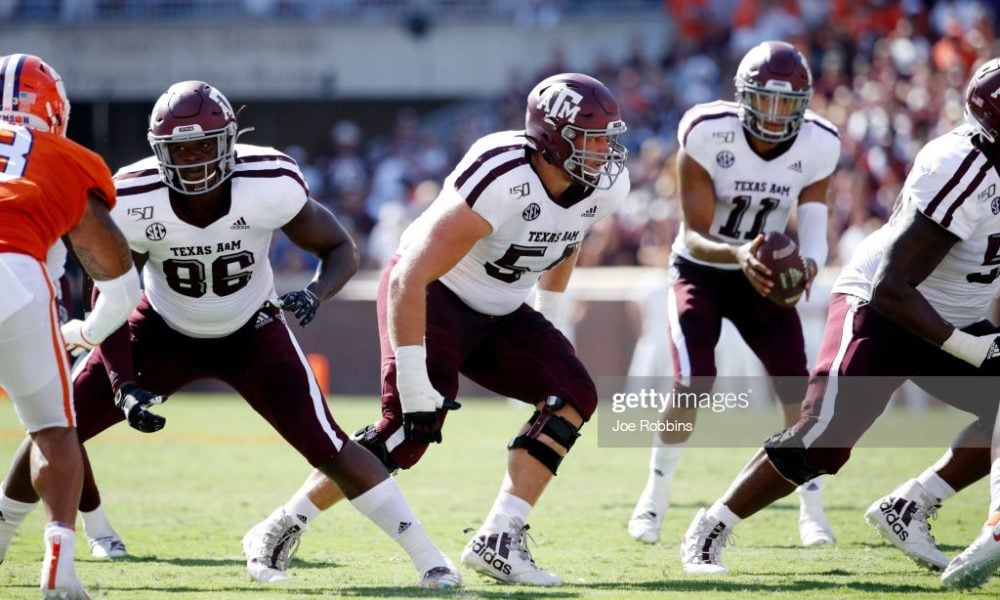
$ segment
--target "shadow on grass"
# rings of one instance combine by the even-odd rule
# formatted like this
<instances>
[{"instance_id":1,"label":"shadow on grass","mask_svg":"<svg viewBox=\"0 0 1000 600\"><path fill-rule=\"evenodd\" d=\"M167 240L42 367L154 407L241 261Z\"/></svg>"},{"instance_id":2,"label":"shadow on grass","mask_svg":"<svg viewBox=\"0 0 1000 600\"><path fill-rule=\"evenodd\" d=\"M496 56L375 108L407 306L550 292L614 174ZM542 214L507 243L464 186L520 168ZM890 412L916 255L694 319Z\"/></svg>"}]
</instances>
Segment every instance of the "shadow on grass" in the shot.
<instances>
[{"instance_id":1,"label":"shadow on grass","mask_svg":"<svg viewBox=\"0 0 1000 600\"><path fill-rule=\"evenodd\" d=\"M585 585L582 589L691 592L715 592L748 593L807 592L838 588L846 588L860 592L887 593L900 593L917 592L924 593L945 591L938 585L917 585L851 581L845 582L790 578L784 581L771 583L737 580L729 581L717 579L708 580L684 578L680 579L668 579L663 580L628 583L597 582ZM809 575L823 575L822 572Z\"/></svg>"},{"instance_id":2,"label":"shadow on grass","mask_svg":"<svg viewBox=\"0 0 1000 600\"><path fill-rule=\"evenodd\" d=\"M587 586L577 591L564 588L557 589L533 588L528 591L514 591L506 584L497 583L493 588L484 590L480 588L473 590L466 588L454 590L426 590L412 587L408 588L382 587L347 587L334 590L338 596L347 597L374 597L397 598L428 597L470 597L492 599L518 599L529 600L537 598L542 599L576 598L587 596Z\"/></svg>"},{"instance_id":3,"label":"shadow on grass","mask_svg":"<svg viewBox=\"0 0 1000 600\"><path fill-rule=\"evenodd\" d=\"M162 557L154 555L130 555L128 556L114 559L112 563L157 563L188 567L196 566L209 567L220 567L237 565L242 568L246 565L246 560L235 558L197 558L175 557ZM313 561L296 558L289 568L290 573L302 569L334 569L343 566L337 562L325 560L321 561ZM79 558L77 563L108 563L107 559L101 559Z\"/></svg>"}]
</instances>

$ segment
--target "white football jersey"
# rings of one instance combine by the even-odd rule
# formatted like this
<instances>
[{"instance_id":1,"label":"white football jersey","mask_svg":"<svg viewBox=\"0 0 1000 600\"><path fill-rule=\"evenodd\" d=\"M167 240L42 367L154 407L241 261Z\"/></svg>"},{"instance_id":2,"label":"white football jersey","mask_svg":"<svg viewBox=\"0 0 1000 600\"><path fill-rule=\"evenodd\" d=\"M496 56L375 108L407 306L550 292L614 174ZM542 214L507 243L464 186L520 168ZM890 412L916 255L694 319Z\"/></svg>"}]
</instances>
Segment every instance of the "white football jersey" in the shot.
<instances>
[{"instance_id":1,"label":"white football jersey","mask_svg":"<svg viewBox=\"0 0 1000 600\"><path fill-rule=\"evenodd\" d=\"M120 169L114 177L118 199L111 216L127 238L133 251L149 256L142 272L145 291L151 305L170 327L190 337L207 338L226 336L243 326L268 298L274 298L273 273L268 256L273 231L287 224L304 206L309 196L304 179L295 160L272 148L236 144L237 160L231 179L231 203L227 213L202 229L184 220L172 205L167 187L159 178L156 158L150 157Z\"/></svg>"},{"instance_id":2,"label":"white football jersey","mask_svg":"<svg viewBox=\"0 0 1000 600\"><path fill-rule=\"evenodd\" d=\"M497 316L511 313L523 303L542 273L556 266L580 245L589 227L617 209L629 191L630 184L627 170L620 175L609 190L594 190L571 203L565 200L562 204L549 196L528 158L528 147L522 131L504 131L485 136L476 142L445 180L441 192L432 204L403 234L399 252L403 254L413 238L426 235L432 222L449 207L463 202L492 225L492 233L477 241L470 251L439 280L476 311Z\"/></svg>"},{"instance_id":3,"label":"white football jersey","mask_svg":"<svg viewBox=\"0 0 1000 600\"><path fill-rule=\"evenodd\" d=\"M889 222L866 238L843 269L832 291L851 294L870 301L875 276L887 248L898 233L903 214L919 211L960 239L917 289L943 318L958 328L988 318L991 302L1000 290L1000 177L990 161L973 143L974 128L964 125L927 143L917 156L904 184L899 201Z\"/></svg>"},{"instance_id":4,"label":"white football jersey","mask_svg":"<svg viewBox=\"0 0 1000 600\"><path fill-rule=\"evenodd\" d=\"M841 147L837 127L807 109L800 131L789 146L773 156L761 156L750 146L738 115L738 106L735 102L718 101L694 106L686 112L678 126L678 141L685 152L709 173L714 186L715 198L714 216L709 234L733 246L741 246L763 232L785 232L791 211L797 204L802 189L831 175L839 159ZM685 242L683 223L672 247L673 252L689 261L721 269L739 270L739 264L710 263L693 258Z\"/></svg>"}]
</instances>

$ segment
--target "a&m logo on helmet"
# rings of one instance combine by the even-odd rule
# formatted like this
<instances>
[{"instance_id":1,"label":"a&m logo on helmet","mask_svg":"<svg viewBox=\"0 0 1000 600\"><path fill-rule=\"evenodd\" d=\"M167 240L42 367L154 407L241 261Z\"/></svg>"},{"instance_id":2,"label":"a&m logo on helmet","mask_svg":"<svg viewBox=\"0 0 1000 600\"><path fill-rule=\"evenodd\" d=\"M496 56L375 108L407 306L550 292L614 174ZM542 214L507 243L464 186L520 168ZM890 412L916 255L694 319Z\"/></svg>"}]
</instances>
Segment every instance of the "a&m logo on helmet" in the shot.
<instances>
[{"instance_id":1,"label":"a&m logo on helmet","mask_svg":"<svg viewBox=\"0 0 1000 600\"><path fill-rule=\"evenodd\" d=\"M218 89L219 88L212 87L209 93L209 97L217 103L223 114L228 119L235 119L236 116L228 100Z\"/></svg>"},{"instance_id":2,"label":"a&m logo on helmet","mask_svg":"<svg viewBox=\"0 0 1000 600\"><path fill-rule=\"evenodd\" d=\"M554 123L562 119L574 124L577 115L581 109L580 104L584 96L564 85L551 87L549 91L541 96L536 106L538 110L545 111L547 120Z\"/></svg>"}]
</instances>

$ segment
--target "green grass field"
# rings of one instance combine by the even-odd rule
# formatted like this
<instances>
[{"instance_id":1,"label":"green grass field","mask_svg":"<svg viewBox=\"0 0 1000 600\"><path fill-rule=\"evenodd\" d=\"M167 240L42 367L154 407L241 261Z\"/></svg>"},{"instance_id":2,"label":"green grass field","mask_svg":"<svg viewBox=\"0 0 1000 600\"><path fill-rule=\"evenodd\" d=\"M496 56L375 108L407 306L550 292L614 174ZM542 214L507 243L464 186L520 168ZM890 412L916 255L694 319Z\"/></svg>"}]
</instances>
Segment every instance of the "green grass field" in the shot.
<instances>
[{"instance_id":1,"label":"green grass field","mask_svg":"<svg viewBox=\"0 0 1000 600\"><path fill-rule=\"evenodd\" d=\"M404 553L348 505L339 505L313 523L292 566L293 583L285 587L265 587L248 580L239 541L246 530L289 497L310 469L249 407L236 397L179 395L159 409L168 417L167 428L149 436L120 425L88 444L109 516L128 546L131 557L114 562L91 559L82 532L76 550L78 572L95 598L119 599L368 597L551 598L649 598L682 597L741 598L758 595L804 598L939 598L947 596L936 576L923 571L879 538L861 517L868 504L936 459L942 449L859 449L840 475L827 482L827 512L840 542L834 547L805 549L798 546L796 497L790 498L738 526L736 544L723 554L732 574L712 581L682 574L677 545L696 508L714 500L752 453L752 449L690 449L684 457L675 480L674 500L664 526L664 543L651 547L631 541L624 526L644 481L648 450L597 448L595 431L586 431L531 517L535 560L564 578L568 585L550 590L502 585L464 570L465 588L457 592L432 593L414 587L417 577ZM468 536L462 529L478 526L492 502L505 466L507 440L530 412L498 401L470 401L448 421L444 445L433 447L419 467L399 477L401 487L432 537L456 561ZM43 511L37 510L25 523L0 569L0 598L36 598L42 549ZM952 556L974 538L985 515L988 487L982 481L949 501L933 525L941 548ZM335 398L331 403L334 415L348 432L373 420L378 410L377 401ZM881 427L955 431L964 420L934 411L921 417L898 415L882 418ZM5 464L22 436L12 406L0 401L0 458ZM1000 592L1000 578L965 597L996 597Z\"/></svg>"}]
</instances>

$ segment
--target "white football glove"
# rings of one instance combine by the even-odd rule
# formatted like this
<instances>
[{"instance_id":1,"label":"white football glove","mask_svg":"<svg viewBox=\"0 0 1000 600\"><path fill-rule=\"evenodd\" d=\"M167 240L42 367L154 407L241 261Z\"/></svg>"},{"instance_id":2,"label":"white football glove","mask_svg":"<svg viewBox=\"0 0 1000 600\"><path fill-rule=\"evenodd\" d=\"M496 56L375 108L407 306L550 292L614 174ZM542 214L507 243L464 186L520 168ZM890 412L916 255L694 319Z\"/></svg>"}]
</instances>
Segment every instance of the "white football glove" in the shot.
<instances>
[{"instance_id":1,"label":"white football glove","mask_svg":"<svg viewBox=\"0 0 1000 600\"><path fill-rule=\"evenodd\" d=\"M74 319L64 323L61 327L61 331L67 351L74 357L93 349L96 346L85 338L83 332L84 321L79 319Z\"/></svg>"}]
</instances>

